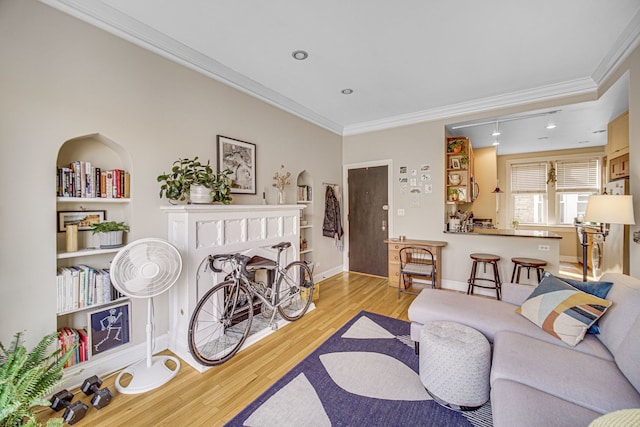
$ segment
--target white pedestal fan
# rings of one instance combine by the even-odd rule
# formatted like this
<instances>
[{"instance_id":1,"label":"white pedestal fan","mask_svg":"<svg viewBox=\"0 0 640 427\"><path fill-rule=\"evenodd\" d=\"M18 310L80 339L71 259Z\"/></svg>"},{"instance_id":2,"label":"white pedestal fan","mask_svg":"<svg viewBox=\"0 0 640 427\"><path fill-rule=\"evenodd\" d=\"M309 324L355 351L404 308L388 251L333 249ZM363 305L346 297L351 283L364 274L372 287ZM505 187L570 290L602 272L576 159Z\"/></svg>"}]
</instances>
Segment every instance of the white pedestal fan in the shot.
<instances>
[{"instance_id":1,"label":"white pedestal fan","mask_svg":"<svg viewBox=\"0 0 640 427\"><path fill-rule=\"evenodd\" d=\"M177 249L167 241L153 238L138 239L122 248L116 255L111 264L110 272L111 282L115 288L127 296L134 298L147 298L147 303L148 312L146 330L146 359L136 363L124 369L116 378L115 386L118 391L125 394L134 394L146 392L161 386L173 378L178 372L180 368L180 362L176 357L161 355L152 357L153 331L153 319L152 298L166 291L173 285L180 275L182 267L182 259ZM126 385L122 385L120 381L124 375L130 375L132 380ZM169 360L174 363L168 365Z\"/></svg>"}]
</instances>

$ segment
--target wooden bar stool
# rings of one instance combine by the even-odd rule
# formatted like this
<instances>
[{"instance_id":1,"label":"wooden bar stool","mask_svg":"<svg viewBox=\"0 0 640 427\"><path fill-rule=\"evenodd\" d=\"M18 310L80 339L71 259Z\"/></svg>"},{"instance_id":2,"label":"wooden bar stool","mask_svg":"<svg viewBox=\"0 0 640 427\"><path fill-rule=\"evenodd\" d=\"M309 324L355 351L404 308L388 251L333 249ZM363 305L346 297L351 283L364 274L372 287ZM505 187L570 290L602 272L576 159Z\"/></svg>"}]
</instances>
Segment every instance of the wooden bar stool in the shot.
<instances>
[{"instance_id":1,"label":"wooden bar stool","mask_svg":"<svg viewBox=\"0 0 640 427\"><path fill-rule=\"evenodd\" d=\"M527 268L527 278L530 278L530 271L532 268L536 269L538 284L542 279L543 267L547 265L547 262L543 260L533 258L521 257L515 257L510 259L514 264L511 280L512 283L520 283L520 273L522 268Z\"/></svg>"},{"instance_id":2,"label":"wooden bar stool","mask_svg":"<svg viewBox=\"0 0 640 427\"><path fill-rule=\"evenodd\" d=\"M502 258L496 255L483 253L472 253L470 256L473 261L472 265L470 278L468 280L468 287L467 294L473 294L474 290L474 287L479 287L489 289L496 289L496 297L499 301L501 298L501 281L497 265L498 261ZM476 277L478 263L483 263L485 274L487 264L492 265L493 271L493 278L488 278ZM485 281L493 283L493 285L478 285L476 281Z\"/></svg>"}]
</instances>

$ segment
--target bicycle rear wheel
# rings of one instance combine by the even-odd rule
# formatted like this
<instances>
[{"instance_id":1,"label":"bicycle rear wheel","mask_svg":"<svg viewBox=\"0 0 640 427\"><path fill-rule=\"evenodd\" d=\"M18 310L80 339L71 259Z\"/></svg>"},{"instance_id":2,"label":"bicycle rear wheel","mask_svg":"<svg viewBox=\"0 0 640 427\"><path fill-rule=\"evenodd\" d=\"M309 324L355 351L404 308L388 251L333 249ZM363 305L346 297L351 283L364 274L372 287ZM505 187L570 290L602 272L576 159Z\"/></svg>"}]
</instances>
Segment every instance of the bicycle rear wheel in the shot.
<instances>
[{"instance_id":1,"label":"bicycle rear wheel","mask_svg":"<svg viewBox=\"0 0 640 427\"><path fill-rule=\"evenodd\" d=\"M250 295L245 285L229 280L215 286L204 295L198 303L190 320L188 334L189 348L193 357L205 366L214 366L226 362L238 351L248 336L253 317L253 309Z\"/></svg>"},{"instance_id":2,"label":"bicycle rear wheel","mask_svg":"<svg viewBox=\"0 0 640 427\"><path fill-rule=\"evenodd\" d=\"M278 296L278 300L281 304L278 307L278 311L286 320L293 321L297 320L305 314L311 304L313 292L313 280L311 272L307 264L301 261L294 261L286 266L278 281L276 289ZM304 296L301 289L305 289Z\"/></svg>"}]
</instances>

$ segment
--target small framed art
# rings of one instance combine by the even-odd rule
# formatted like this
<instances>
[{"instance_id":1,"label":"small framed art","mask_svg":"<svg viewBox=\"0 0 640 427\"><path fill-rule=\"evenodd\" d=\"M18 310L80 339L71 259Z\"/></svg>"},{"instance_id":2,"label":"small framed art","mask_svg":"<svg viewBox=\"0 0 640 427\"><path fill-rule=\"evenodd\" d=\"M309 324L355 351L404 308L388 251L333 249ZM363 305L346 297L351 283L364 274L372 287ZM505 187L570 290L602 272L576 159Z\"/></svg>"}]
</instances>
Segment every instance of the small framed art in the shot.
<instances>
[{"instance_id":1,"label":"small framed art","mask_svg":"<svg viewBox=\"0 0 640 427\"><path fill-rule=\"evenodd\" d=\"M93 210L91 211L58 211L57 226L58 224L58 232L64 232L66 229L66 225L71 224L78 224L78 231L86 231L91 230L91 226L98 223L106 221L106 210Z\"/></svg>"},{"instance_id":2,"label":"small framed art","mask_svg":"<svg viewBox=\"0 0 640 427\"><path fill-rule=\"evenodd\" d=\"M219 172L228 169L232 172L230 176L232 182L231 189L231 193L248 194L256 194L256 145L251 143L230 138L219 135L217 137L217 167Z\"/></svg>"},{"instance_id":3,"label":"small framed art","mask_svg":"<svg viewBox=\"0 0 640 427\"><path fill-rule=\"evenodd\" d=\"M131 303L128 301L123 303L106 307L88 313L88 331L90 342L90 354L93 356L100 354L129 343L131 334L130 323Z\"/></svg>"},{"instance_id":4,"label":"small framed art","mask_svg":"<svg viewBox=\"0 0 640 427\"><path fill-rule=\"evenodd\" d=\"M460 169L461 165L460 163L460 159L453 157L455 158L451 158L451 168L454 169Z\"/></svg>"}]
</instances>

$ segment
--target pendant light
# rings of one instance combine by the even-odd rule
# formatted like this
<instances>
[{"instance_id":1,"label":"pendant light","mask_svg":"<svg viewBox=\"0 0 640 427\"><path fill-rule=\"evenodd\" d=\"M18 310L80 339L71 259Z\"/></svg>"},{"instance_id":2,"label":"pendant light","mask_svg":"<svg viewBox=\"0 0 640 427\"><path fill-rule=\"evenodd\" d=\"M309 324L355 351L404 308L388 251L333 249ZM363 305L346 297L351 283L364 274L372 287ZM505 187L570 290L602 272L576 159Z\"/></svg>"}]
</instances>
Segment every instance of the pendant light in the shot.
<instances>
[{"instance_id":1,"label":"pendant light","mask_svg":"<svg viewBox=\"0 0 640 427\"><path fill-rule=\"evenodd\" d=\"M499 184L499 180L497 180L495 189L491 193L498 194L504 193L504 191L500 189Z\"/></svg>"}]
</instances>

